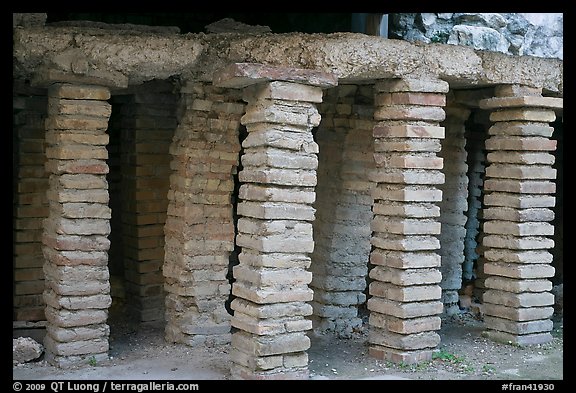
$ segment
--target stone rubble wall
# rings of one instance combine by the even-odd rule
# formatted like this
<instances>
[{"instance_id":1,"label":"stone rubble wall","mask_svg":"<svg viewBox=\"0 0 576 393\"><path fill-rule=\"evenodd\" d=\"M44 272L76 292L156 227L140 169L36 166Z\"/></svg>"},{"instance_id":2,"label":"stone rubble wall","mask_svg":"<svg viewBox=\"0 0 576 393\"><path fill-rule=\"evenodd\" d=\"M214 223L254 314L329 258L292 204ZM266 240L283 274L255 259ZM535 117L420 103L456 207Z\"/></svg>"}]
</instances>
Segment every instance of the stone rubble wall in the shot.
<instances>
[{"instance_id":1,"label":"stone rubble wall","mask_svg":"<svg viewBox=\"0 0 576 393\"><path fill-rule=\"evenodd\" d=\"M511 55L530 56L563 59L563 13L402 13L389 15L389 38L400 38L411 42L440 43L467 46L479 50L486 50L500 52Z\"/></svg>"}]
</instances>

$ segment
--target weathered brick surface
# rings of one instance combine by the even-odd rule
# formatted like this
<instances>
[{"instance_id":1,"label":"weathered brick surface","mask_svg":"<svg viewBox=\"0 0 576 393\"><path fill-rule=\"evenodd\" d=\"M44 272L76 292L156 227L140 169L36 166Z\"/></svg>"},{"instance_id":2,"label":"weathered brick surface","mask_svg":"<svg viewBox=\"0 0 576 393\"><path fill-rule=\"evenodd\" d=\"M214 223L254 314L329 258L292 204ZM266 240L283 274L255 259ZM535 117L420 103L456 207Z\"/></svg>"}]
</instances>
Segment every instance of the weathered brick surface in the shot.
<instances>
[{"instance_id":1,"label":"weathered brick surface","mask_svg":"<svg viewBox=\"0 0 576 393\"><path fill-rule=\"evenodd\" d=\"M237 88L242 88L262 82L266 82L273 83L277 81L290 82L301 84L326 88L336 86L337 82L336 76L332 74L318 71L283 67L276 67L262 64L244 63L234 63L216 73L214 77L214 86Z\"/></svg>"},{"instance_id":2,"label":"weathered brick surface","mask_svg":"<svg viewBox=\"0 0 576 393\"><path fill-rule=\"evenodd\" d=\"M382 314L375 312L370 313L369 321L370 325L381 329L400 334L411 334L415 333L439 330L441 326L441 321L440 317L436 316L416 318L405 319L393 317L389 315Z\"/></svg>"},{"instance_id":3,"label":"weathered brick surface","mask_svg":"<svg viewBox=\"0 0 576 393\"><path fill-rule=\"evenodd\" d=\"M548 251L544 250L534 250L522 251L514 249L513 250L492 248L484 251L484 257L487 261L498 262L508 262L526 264L524 263L535 264L547 264L552 262L553 258L552 254Z\"/></svg>"},{"instance_id":4,"label":"weathered brick surface","mask_svg":"<svg viewBox=\"0 0 576 393\"><path fill-rule=\"evenodd\" d=\"M524 136L551 137L554 130L554 128L541 123L509 122L502 122L500 123L496 123L489 128L488 133L491 135Z\"/></svg>"},{"instance_id":5,"label":"weathered brick surface","mask_svg":"<svg viewBox=\"0 0 576 393\"><path fill-rule=\"evenodd\" d=\"M485 233L490 234L510 235L517 236L549 236L554 234L554 226L545 222L533 222L519 223L507 221L493 220L485 223L483 227Z\"/></svg>"},{"instance_id":6,"label":"weathered brick surface","mask_svg":"<svg viewBox=\"0 0 576 393\"><path fill-rule=\"evenodd\" d=\"M520 322L536 320L543 320L551 318L554 310L553 307L529 307L525 308L509 307L500 304L484 303L484 311L486 315L497 317Z\"/></svg>"},{"instance_id":7,"label":"weathered brick surface","mask_svg":"<svg viewBox=\"0 0 576 393\"><path fill-rule=\"evenodd\" d=\"M407 302L433 300L438 299L441 293L441 288L437 285L414 285L407 282L404 284L393 284L394 278L390 278L390 284L386 279L379 281L374 281L370 283L370 294L376 296L387 299L403 302ZM374 271L375 268L371 270L371 275ZM387 270L381 273L386 274ZM384 279L385 275L380 276ZM380 277L372 277L378 279ZM436 278L432 280L438 280Z\"/></svg>"},{"instance_id":8,"label":"weathered brick surface","mask_svg":"<svg viewBox=\"0 0 576 393\"><path fill-rule=\"evenodd\" d=\"M486 291L483 298L485 302L488 302L494 304L501 304L510 307L534 307L551 306L554 302L554 295L548 292L534 293L512 293L504 291L494 290L491 289Z\"/></svg>"},{"instance_id":9,"label":"weathered brick surface","mask_svg":"<svg viewBox=\"0 0 576 393\"><path fill-rule=\"evenodd\" d=\"M525 264L511 263L491 262L484 264L484 272L489 275L493 275L521 279L530 279L549 278L554 276L555 268L547 264Z\"/></svg>"},{"instance_id":10,"label":"weathered brick surface","mask_svg":"<svg viewBox=\"0 0 576 393\"><path fill-rule=\"evenodd\" d=\"M486 194L484 198L484 203L488 206L498 206L522 209L539 208L550 208L554 207L556 203L556 199L554 196L537 194L517 194L497 192L491 192L493 193Z\"/></svg>"},{"instance_id":11,"label":"weathered brick surface","mask_svg":"<svg viewBox=\"0 0 576 393\"><path fill-rule=\"evenodd\" d=\"M485 321L486 327L492 329L511 334L512 335L523 335L539 333L543 332L547 333L551 331L553 327L553 322L549 319L521 322L511 321L507 319L493 317L491 316L486 316Z\"/></svg>"},{"instance_id":12,"label":"weathered brick surface","mask_svg":"<svg viewBox=\"0 0 576 393\"><path fill-rule=\"evenodd\" d=\"M388 347L374 345L369 347L369 355L374 358L385 361L390 361L399 364L418 364L432 360L434 349L415 350L411 351L403 350L399 350Z\"/></svg>"},{"instance_id":13,"label":"weathered brick surface","mask_svg":"<svg viewBox=\"0 0 576 393\"><path fill-rule=\"evenodd\" d=\"M525 334L519 335L516 333L510 333L499 330L486 330L485 335L489 338L495 341L508 344L511 343L523 346L543 344L549 343L553 338L550 332L543 332L532 334Z\"/></svg>"},{"instance_id":14,"label":"weathered brick surface","mask_svg":"<svg viewBox=\"0 0 576 393\"><path fill-rule=\"evenodd\" d=\"M546 111L546 110L517 109L504 109L495 111L490 114L490 120L495 122L502 121L521 121L544 122L548 123L553 122L556 118L555 112L550 110Z\"/></svg>"},{"instance_id":15,"label":"weathered brick surface","mask_svg":"<svg viewBox=\"0 0 576 393\"><path fill-rule=\"evenodd\" d=\"M515 293L521 293L544 292L552 290L552 285L551 281L544 279L517 279L495 276L491 276L485 279L484 284L486 288L495 289Z\"/></svg>"},{"instance_id":16,"label":"weathered brick surface","mask_svg":"<svg viewBox=\"0 0 576 393\"><path fill-rule=\"evenodd\" d=\"M494 179L490 179L485 182L485 191L496 191L513 193L532 194L546 194L555 193L556 189L555 183L548 181L522 181Z\"/></svg>"}]
</instances>

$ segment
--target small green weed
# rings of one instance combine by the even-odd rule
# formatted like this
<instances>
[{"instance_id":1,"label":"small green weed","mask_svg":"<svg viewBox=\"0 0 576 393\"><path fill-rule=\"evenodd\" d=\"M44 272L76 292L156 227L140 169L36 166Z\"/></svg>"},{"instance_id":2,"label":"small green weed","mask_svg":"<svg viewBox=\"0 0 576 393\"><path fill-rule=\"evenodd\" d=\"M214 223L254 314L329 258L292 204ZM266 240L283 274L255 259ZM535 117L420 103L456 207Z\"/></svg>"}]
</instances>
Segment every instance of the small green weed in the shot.
<instances>
[{"instance_id":1,"label":"small green weed","mask_svg":"<svg viewBox=\"0 0 576 393\"><path fill-rule=\"evenodd\" d=\"M443 349L433 353L432 358L434 360L438 359L439 360L446 361L444 362L458 363L462 362L462 359L455 355Z\"/></svg>"},{"instance_id":2,"label":"small green weed","mask_svg":"<svg viewBox=\"0 0 576 393\"><path fill-rule=\"evenodd\" d=\"M482 372L490 374L495 372L495 367L491 365L486 364L482 366Z\"/></svg>"},{"instance_id":3,"label":"small green weed","mask_svg":"<svg viewBox=\"0 0 576 393\"><path fill-rule=\"evenodd\" d=\"M88 364L93 367L97 365L96 357L92 356L88 359Z\"/></svg>"}]
</instances>

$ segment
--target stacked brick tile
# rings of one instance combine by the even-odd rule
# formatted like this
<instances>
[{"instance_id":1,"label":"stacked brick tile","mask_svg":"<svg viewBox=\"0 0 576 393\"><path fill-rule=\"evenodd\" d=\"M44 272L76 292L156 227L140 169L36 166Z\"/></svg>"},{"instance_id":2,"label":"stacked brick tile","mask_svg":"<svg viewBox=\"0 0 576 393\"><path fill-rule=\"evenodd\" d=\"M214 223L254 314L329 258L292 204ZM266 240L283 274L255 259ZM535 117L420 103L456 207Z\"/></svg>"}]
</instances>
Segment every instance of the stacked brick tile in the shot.
<instances>
[{"instance_id":1,"label":"stacked brick tile","mask_svg":"<svg viewBox=\"0 0 576 393\"><path fill-rule=\"evenodd\" d=\"M80 363L85 364L90 359L99 360L107 358L109 328L107 324L108 308L111 304L107 252L109 247L110 219L109 197L106 176L108 171L106 146L108 142L106 131L111 109L107 101L111 97L108 88L102 87L64 84L54 84L48 88L48 117L46 121L46 170L50 174L48 191L49 213L44 223L43 245L45 284L44 300L46 304L47 334L44 342L47 358L53 365L66 366Z\"/></svg>"},{"instance_id":2,"label":"stacked brick tile","mask_svg":"<svg viewBox=\"0 0 576 393\"><path fill-rule=\"evenodd\" d=\"M313 227L315 245L310 270L313 274L311 286L314 292L313 309L313 329L320 332L332 332L341 337L348 337L362 329L362 320L359 314L359 306L365 303L366 280L370 248L372 211L371 182L368 176L374 165L372 141L373 115L373 92L371 86L344 85L326 91L319 107L322 117L316 136L320 151L316 192L316 216Z\"/></svg>"},{"instance_id":3,"label":"stacked brick tile","mask_svg":"<svg viewBox=\"0 0 576 393\"><path fill-rule=\"evenodd\" d=\"M236 379L299 379L308 377L308 350L311 342L306 333L312 327L311 316L313 292L308 286L313 276L307 269L310 265L310 254L314 248L312 225L315 215L314 209L318 145L313 140L311 129L319 124L320 118L315 105L322 101L322 86L333 86L336 82L326 74L302 70L292 70L246 64L234 64L215 77L215 84L243 88L243 98L248 104L241 122L247 127L248 135L243 143L242 170L239 174L241 185L239 192L237 245L241 247L238 265L234 267L233 299L231 306L234 311L232 325L236 330L232 335L231 368L232 377Z\"/></svg>"},{"instance_id":4,"label":"stacked brick tile","mask_svg":"<svg viewBox=\"0 0 576 393\"><path fill-rule=\"evenodd\" d=\"M443 196L442 201L438 203L441 211L440 219L441 227L441 232L439 236L440 247L442 282L441 282L444 311L448 316L459 312L458 302L459 298L458 291L461 287L462 281L462 264L464 260L464 241L466 234L465 225L467 221L466 213L468 209L468 180L467 173L468 167L466 163L467 154L465 148L466 140L464 136L465 130L464 123L468 118L470 110L461 105L453 103L446 108L446 120L442 123L445 128L445 138L441 141L442 149L439 154L445 164L443 170L445 177L445 183L438 186Z\"/></svg>"},{"instance_id":5,"label":"stacked brick tile","mask_svg":"<svg viewBox=\"0 0 576 393\"><path fill-rule=\"evenodd\" d=\"M240 148L238 132L244 107L236 93L201 83L189 83L181 87L177 129L169 151L172 156L168 210L165 228L165 255L163 271L166 295L166 337L168 341L184 343L190 345L218 345L229 344L231 339L230 315L224 306L230 295L230 284L227 277L230 253L234 250L234 239L235 233L232 200L234 181Z\"/></svg>"},{"instance_id":6,"label":"stacked brick tile","mask_svg":"<svg viewBox=\"0 0 576 393\"><path fill-rule=\"evenodd\" d=\"M471 280L475 278L474 284L476 289L483 289L483 269L481 264L483 260L478 253L479 237L481 226L480 222L481 218L483 193L486 155L485 150L485 144L486 134L484 130L467 129L465 134L466 142L468 173L468 209L466 213L467 219L465 226L466 230L466 235L464 241L463 280Z\"/></svg>"},{"instance_id":7,"label":"stacked brick tile","mask_svg":"<svg viewBox=\"0 0 576 393\"><path fill-rule=\"evenodd\" d=\"M441 140L444 136L444 128L438 125L446 118L443 108L449 84L439 80L400 79L379 81L375 85L375 120L379 121L373 129L376 170L372 178L377 184L373 191L374 204L373 208L371 264L369 294L368 307L370 311L369 353L374 357L397 362L414 363L431 359L433 351L440 341L438 333L441 321L438 315L444 310L441 300L439 241L437 237L442 229L438 220L440 213L438 204L442 199L442 192L436 185L444 183L443 160L436 155L441 149Z\"/></svg>"},{"instance_id":8,"label":"stacked brick tile","mask_svg":"<svg viewBox=\"0 0 576 393\"><path fill-rule=\"evenodd\" d=\"M552 285L549 279L554 276L554 269L551 265L552 255L548 250L554 247L554 241L550 239L555 229L550 223L553 219L556 170L552 166L555 158L551 153L556 149L556 141L550 139L554 129L548 125L555 120L554 108L562 108L562 99L541 96L541 90L517 85L503 85L495 88L495 97L480 101L481 108L493 110L489 119L495 123L489 130L490 136L486 143L488 166L486 170L485 190L484 233L483 241L485 262L484 266L486 291L483 298L487 333L491 339L523 345L550 342L551 336L554 296L550 292Z\"/></svg>"}]
</instances>

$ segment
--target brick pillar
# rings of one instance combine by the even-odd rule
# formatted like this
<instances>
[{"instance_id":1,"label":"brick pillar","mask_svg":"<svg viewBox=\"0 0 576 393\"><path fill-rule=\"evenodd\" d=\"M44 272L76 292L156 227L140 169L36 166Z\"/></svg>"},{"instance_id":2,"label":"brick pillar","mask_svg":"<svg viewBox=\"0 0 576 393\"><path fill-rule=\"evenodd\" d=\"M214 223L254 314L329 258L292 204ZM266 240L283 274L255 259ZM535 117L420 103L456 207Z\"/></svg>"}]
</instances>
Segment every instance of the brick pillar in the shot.
<instances>
[{"instance_id":1,"label":"brick pillar","mask_svg":"<svg viewBox=\"0 0 576 393\"><path fill-rule=\"evenodd\" d=\"M369 354L374 357L395 362L414 363L430 360L433 351L440 341L439 331L441 322L439 315L443 309L440 286L441 274L439 270L441 259L437 251L440 247L438 237L441 227L438 219L440 212L438 204L442 199L442 191L435 186L444 182L443 161L437 154L441 149L440 139L444 138L444 128L438 125L444 118L445 95L448 91L448 84L440 80L423 80L402 79L381 81L375 84L375 119L379 121L373 129L376 170L372 178L377 184L373 192L374 203L373 207L372 240L373 249L370 260L373 265L369 275L373 280L369 287L368 307L370 311Z\"/></svg>"},{"instance_id":2,"label":"brick pillar","mask_svg":"<svg viewBox=\"0 0 576 393\"><path fill-rule=\"evenodd\" d=\"M44 225L43 243L45 283L44 300L46 304L47 332L44 343L47 361L61 367L79 364L86 364L91 357L97 360L107 360L109 328L107 324L108 308L111 304L108 265L108 257L110 225L110 214L108 188L106 177L108 171L106 146L108 142L106 131L111 108L106 101L111 97L107 87L55 83L48 88L48 117L46 121L46 170L50 174L48 191L49 213Z\"/></svg>"},{"instance_id":3,"label":"brick pillar","mask_svg":"<svg viewBox=\"0 0 576 393\"><path fill-rule=\"evenodd\" d=\"M231 373L233 379L308 379L308 358L307 353L311 343L305 331L312 329L311 316L313 292L308 286L311 281L311 273L306 270L310 264L310 254L314 248L311 223L314 219L314 208L318 146L313 140L311 129L319 124L320 117L314 105L322 100L322 87L334 86L337 81L328 74L307 70L268 67L256 64L234 64L215 75L215 84L229 87L244 88L244 100L249 102L241 123L247 126L248 135L243 143L242 170L239 174L241 185L239 192L237 245L242 248L238 265L234 267L233 299L231 306L234 311L232 326L238 330L232 334Z\"/></svg>"},{"instance_id":4,"label":"brick pillar","mask_svg":"<svg viewBox=\"0 0 576 393\"><path fill-rule=\"evenodd\" d=\"M373 89L371 85L341 85L336 88L327 90L319 107L322 120L316 133L316 139L320 150L315 204L316 216L313 226L315 247L311 257L312 261L310 269L313 275L311 286L314 292L313 309L313 329L318 332L332 332L341 337L347 338L361 331L363 322L359 314L359 306L365 303L366 280L370 248L372 209L371 190L374 184L369 179L369 174L374 167L372 130L374 125Z\"/></svg>"},{"instance_id":5,"label":"brick pillar","mask_svg":"<svg viewBox=\"0 0 576 393\"><path fill-rule=\"evenodd\" d=\"M233 175L237 172L240 147L239 136L240 118L244 110L244 104L240 100L240 92L215 87L208 84L190 82L181 87L178 115L178 124L170 149L172 154L168 211L165 227L165 260L163 269L166 295L166 339L171 342L177 342L189 345L225 345L230 343L231 337L230 315L224 306L230 295L231 288L227 277L230 255L234 248L235 235L232 196L234 189Z\"/></svg>"},{"instance_id":6,"label":"brick pillar","mask_svg":"<svg viewBox=\"0 0 576 393\"><path fill-rule=\"evenodd\" d=\"M46 193L48 186L48 175L45 170L46 155L45 150L45 132L44 125L47 107L46 89L31 87L15 80L13 88L14 98L14 125L13 190L14 213L13 218L13 269L14 273L13 298L13 321L22 321L45 321L45 304L43 298L44 282L42 246L42 223L48 215L48 203Z\"/></svg>"},{"instance_id":7,"label":"brick pillar","mask_svg":"<svg viewBox=\"0 0 576 393\"><path fill-rule=\"evenodd\" d=\"M459 291L462 285L462 264L464 260L464 242L466 234L465 225L467 221L466 211L468 210L468 199L467 154L465 148L466 140L464 136L465 132L464 122L469 118L470 110L461 105L451 103L445 108L446 118L442 124L445 128L445 138L441 140L442 148L438 155L443 159L444 165L445 182L437 187L442 191L443 198L438 204L441 212L439 220L441 224L441 232L439 236L441 263L440 271L442 275L441 288L445 315L453 315L459 313Z\"/></svg>"},{"instance_id":8,"label":"brick pillar","mask_svg":"<svg viewBox=\"0 0 576 393\"><path fill-rule=\"evenodd\" d=\"M489 130L490 136L486 143L488 165L485 182L483 240L486 278L484 284L487 290L483 297L487 336L496 341L511 342L522 345L545 343L551 340L552 320L554 297L550 292L552 285L548 278L554 277L554 269L551 265L552 255L548 250L554 247L554 241L548 237L554 235L554 227L549 223L553 218L556 170L552 168L554 157L550 152L556 149L556 141L550 140L553 130L548 124L555 120L554 108L562 108L562 98L541 97L541 89L515 85L504 85L495 87L495 97L480 101L480 108L493 110L489 119L495 123Z\"/></svg>"},{"instance_id":9,"label":"brick pillar","mask_svg":"<svg viewBox=\"0 0 576 393\"><path fill-rule=\"evenodd\" d=\"M170 168L170 159L169 148L176 126L175 110L176 96L164 88L151 86L147 92L145 84L136 93L115 99L122 102L121 108L122 126L121 134L122 206L122 234L124 273L126 281L126 289L127 305L141 322L164 320L164 302L162 266L164 259L164 227L167 211Z\"/></svg>"},{"instance_id":10,"label":"brick pillar","mask_svg":"<svg viewBox=\"0 0 576 393\"><path fill-rule=\"evenodd\" d=\"M467 221L465 226L466 230L466 236L464 240L463 280L468 281L474 280L475 289L480 289L474 294L480 299L479 293L483 293L483 278L484 274L481 265L482 261L480 257L478 248L479 244L480 222L480 214L482 207L483 189L486 157L485 148L485 142L487 131L482 127L468 125L465 133L468 171L467 173L468 183L468 210L466 211ZM475 119L477 111L471 115Z\"/></svg>"}]
</instances>

